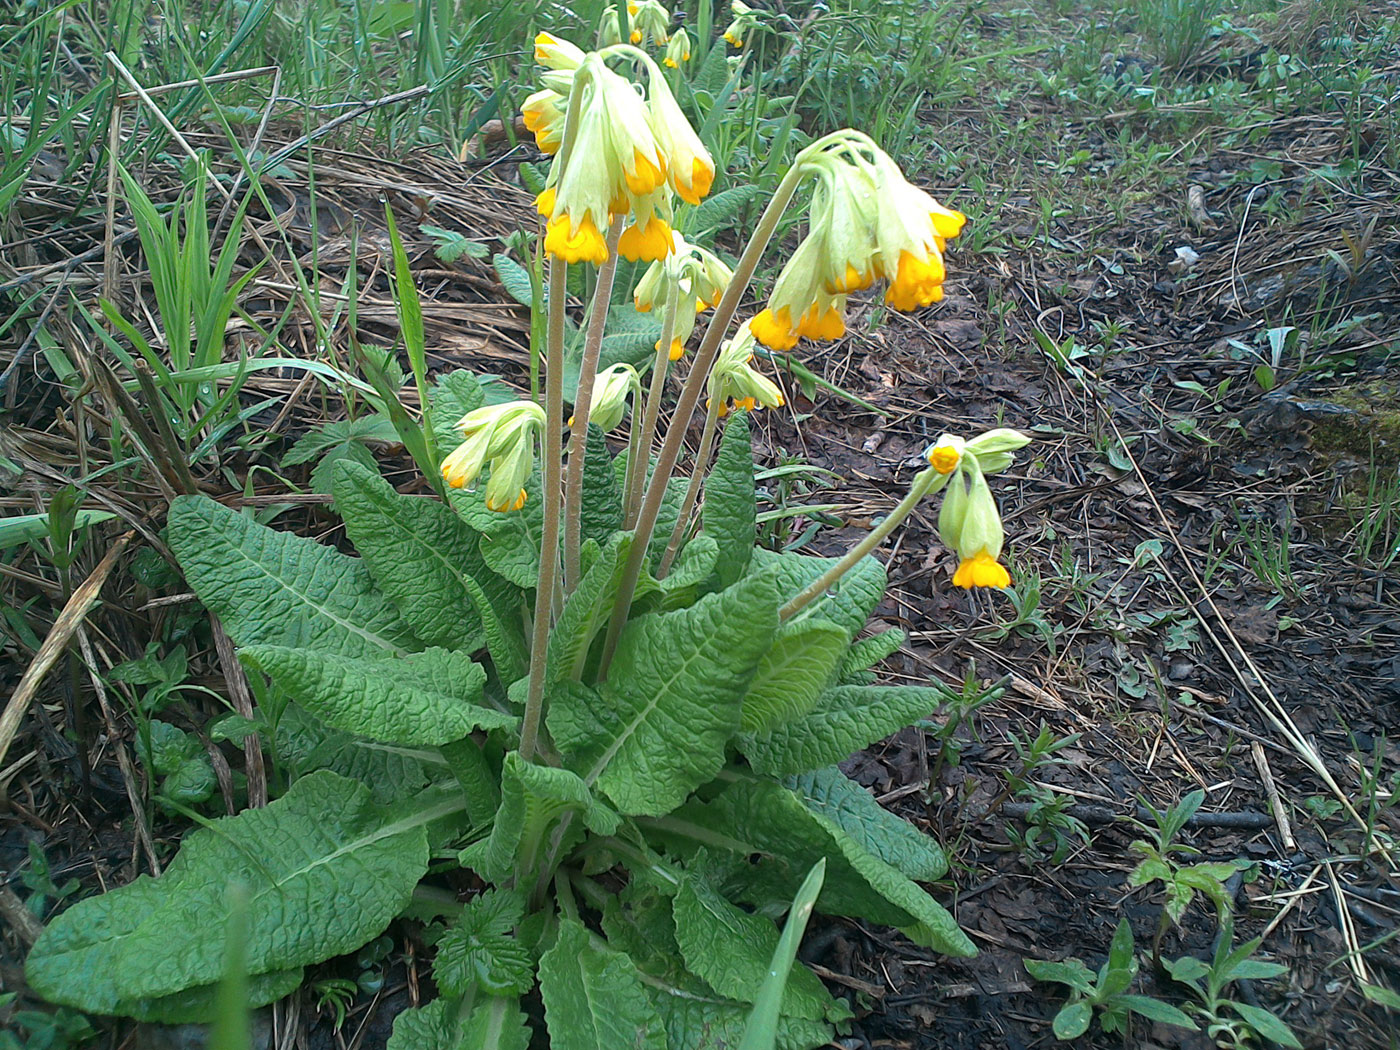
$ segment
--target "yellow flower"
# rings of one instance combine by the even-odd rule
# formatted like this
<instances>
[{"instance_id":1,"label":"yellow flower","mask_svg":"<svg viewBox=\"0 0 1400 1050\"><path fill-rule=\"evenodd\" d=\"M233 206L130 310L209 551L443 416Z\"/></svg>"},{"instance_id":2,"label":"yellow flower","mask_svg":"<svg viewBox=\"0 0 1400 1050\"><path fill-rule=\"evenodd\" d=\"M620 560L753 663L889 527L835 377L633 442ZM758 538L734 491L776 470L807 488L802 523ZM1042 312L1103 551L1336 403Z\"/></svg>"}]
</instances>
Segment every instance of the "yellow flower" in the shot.
<instances>
[{"instance_id":1,"label":"yellow flower","mask_svg":"<svg viewBox=\"0 0 1400 1050\"><path fill-rule=\"evenodd\" d=\"M1010 577L1008 571L988 552L979 552L970 558L961 561L953 577L953 583L957 586L969 589L979 587L1006 588L1010 586Z\"/></svg>"},{"instance_id":2,"label":"yellow flower","mask_svg":"<svg viewBox=\"0 0 1400 1050\"><path fill-rule=\"evenodd\" d=\"M985 479L973 456L968 458L965 468L968 479L968 491L956 542L960 563L953 580L955 585L966 587L1007 587L1010 582L1008 572L996 562L1004 541L1004 532L998 511ZM961 484L960 480L954 482L954 488Z\"/></svg>"},{"instance_id":3,"label":"yellow flower","mask_svg":"<svg viewBox=\"0 0 1400 1050\"><path fill-rule=\"evenodd\" d=\"M685 344L694 330L697 311L717 305L732 278L732 271L717 256L705 249L691 244L679 233L671 231L672 248L669 255L652 263L634 289L634 306L641 312L650 312L657 303L666 306L674 289L677 302L673 336L669 352L670 360L677 360L682 356Z\"/></svg>"},{"instance_id":4,"label":"yellow flower","mask_svg":"<svg viewBox=\"0 0 1400 1050\"><path fill-rule=\"evenodd\" d=\"M441 464L442 476L452 488L461 488L472 485L489 459L491 472L486 489L486 502L489 509L499 511L517 510L526 500L524 484L533 466L535 436L545 423L545 411L532 402L517 401L499 405L485 406L467 414L457 424L465 439Z\"/></svg>"},{"instance_id":5,"label":"yellow flower","mask_svg":"<svg viewBox=\"0 0 1400 1050\"><path fill-rule=\"evenodd\" d=\"M792 349L803 334L818 337L815 333L834 330L839 325L838 335L844 332L844 323L837 310L837 299L844 307L844 298L825 293L822 287L822 238L817 235L810 235L801 242L779 274L766 308L750 322L753 334L759 341L772 350L784 351Z\"/></svg>"},{"instance_id":6,"label":"yellow flower","mask_svg":"<svg viewBox=\"0 0 1400 1050\"><path fill-rule=\"evenodd\" d=\"M534 40L534 57L536 62L554 70L576 70L582 63L585 53L574 44L541 31Z\"/></svg>"},{"instance_id":7,"label":"yellow flower","mask_svg":"<svg viewBox=\"0 0 1400 1050\"><path fill-rule=\"evenodd\" d=\"M691 46L689 36L684 28L680 28L671 36L663 63L670 68L678 68L682 64L691 60Z\"/></svg>"},{"instance_id":8,"label":"yellow flower","mask_svg":"<svg viewBox=\"0 0 1400 1050\"><path fill-rule=\"evenodd\" d=\"M1009 573L997 562L1004 539L1003 526L985 476L1009 466L1015 452L1029 443L1030 437L1008 428L996 428L965 442L956 436L944 433L925 455L933 470L943 477L928 491L935 491L947 482L937 528L943 544L958 553L960 562L952 580L955 585L963 587L1006 587L1010 585Z\"/></svg>"},{"instance_id":9,"label":"yellow flower","mask_svg":"<svg viewBox=\"0 0 1400 1050\"><path fill-rule=\"evenodd\" d=\"M538 148L544 153L552 155L556 153L562 141L566 99L552 89L546 88L527 97L520 109L526 128L534 134Z\"/></svg>"},{"instance_id":10,"label":"yellow flower","mask_svg":"<svg viewBox=\"0 0 1400 1050\"><path fill-rule=\"evenodd\" d=\"M663 76L658 74L650 77L648 106L657 142L666 157L666 172L672 189L686 202L696 206L710 192L715 176L715 165L713 159L681 110Z\"/></svg>"},{"instance_id":11,"label":"yellow flower","mask_svg":"<svg viewBox=\"0 0 1400 1050\"><path fill-rule=\"evenodd\" d=\"M757 26L757 17L753 9L740 0L733 0L730 6L733 19L723 34L723 39L736 49L744 47L744 34Z\"/></svg>"},{"instance_id":12,"label":"yellow flower","mask_svg":"<svg viewBox=\"0 0 1400 1050\"><path fill-rule=\"evenodd\" d=\"M640 380L634 367L626 362L611 366L596 375L588 423L597 425L606 433L620 424L625 415L628 398L640 390ZM569 421L570 428L575 424L572 416Z\"/></svg>"},{"instance_id":13,"label":"yellow flower","mask_svg":"<svg viewBox=\"0 0 1400 1050\"><path fill-rule=\"evenodd\" d=\"M776 408L785 404L785 398L777 385L751 367L755 338L750 322L740 326L733 337L722 345L708 378L708 388L711 401L719 399L721 416L729 410L725 402L732 401L734 407L755 410L761 406Z\"/></svg>"},{"instance_id":14,"label":"yellow flower","mask_svg":"<svg viewBox=\"0 0 1400 1050\"><path fill-rule=\"evenodd\" d=\"M940 474L948 475L960 464L966 443L960 438L944 433L927 452L926 457L931 466Z\"/></svg>"},{"instance_id":15,"label":"yellow flower","mask_svg":"<svg viewBox=\"0 0 1400 1050\"><path fill-rule=\"evenodd\" d=\"M885 296L887 302L898 310L907 311L930 305L941 300L945 271L942 253L947 240L958 235L965 221L964 216L941 205L928 194L907 182L894 161L881 151L876 150L867 169L875 185L876 218L874 231L877 264L880 272L890 283Z\"/></svg>"},{"instance_id":16,"label":"yellow flower","mask_svg":"<svg viewBox=\"0 0 1400 1050\"><path fill-rule=\"evenodd\" d=\"M657 0L641 0L641 3L629 3L628 7L633 29L630 40L634 44L641 44L644 38L650 38L650 42L657 46L667 45L669 38L668 32L672 14Z\"/></svg>"}]
</instances>

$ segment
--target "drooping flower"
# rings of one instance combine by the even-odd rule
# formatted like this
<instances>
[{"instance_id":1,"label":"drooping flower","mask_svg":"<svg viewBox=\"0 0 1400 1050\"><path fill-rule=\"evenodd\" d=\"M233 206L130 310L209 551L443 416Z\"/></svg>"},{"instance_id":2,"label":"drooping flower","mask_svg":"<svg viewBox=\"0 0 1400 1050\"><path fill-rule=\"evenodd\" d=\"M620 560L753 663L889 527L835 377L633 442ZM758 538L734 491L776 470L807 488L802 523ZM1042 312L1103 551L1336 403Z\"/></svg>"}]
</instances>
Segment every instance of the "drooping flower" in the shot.
<instances>
[{"instance_id":1,"label":"drooping flower","mask_svg":"<svg viewBox=\"0 0 1400 1050\"><path fill-rule=\"evenodd\" d=\"M574 44L545 32L539 32L534 41L534 57L536 62L552 70L575 70L582 64L584 52Z\"/></svg>"},{"instance_id":2,"label":"drooping flower","mask_svg":"<svg viewBox=\"0 0 1400 1050\"><path fill-rule=\"evenodd\" d=\"M940 538L945 545L958 553L960 561L953 578L953 584L963 587L1006 587L1010 585L1009 573L998 562L1004 540L1004 530L992 495L986 481L986 475L1005 468L1011 462L1014 452L1030 442L1028 436L1007 428L996 428L966 442L954 435L943 434L925 454L932 468L947 479L938 524Z\"/></svg>"},{"instance_id":3,"label":"drooping flower","mask_svg":"<svg viewBox=\"0 0 1400 1050\"><path fill-rule=\"evenodd\" d=\"M597 425L605 432L611 431L620 424L625 415L628 398L640 391L641 385L635 367L626 363L618 363L596 374L588 422ZM569 421L570 428L575 424L572 416Z\"/></svg>"},{"instance_id":4,"label":"drooping flower","mask_svg":"<svg viewBox=\"0 0 1400 1050\"><path fill-rule=\"evenodd\" d=\"M882 151L875 150L871 166L877 209L875 232L877 259L880 273L890 282L885 297L887 303L901 311L915 310L941 300L945 269L942 255L947 240L959 234L965 222L963 214L944 207L926 192L909 183L893 160Z\"/></svg>"},{"instance_id":5,"label":"drooping flower","mask_svg":"<svg viewBox=\"0 0 1400 1050\"><path fill-rule=\"evenodd\" d=\"M731 0L730 8L733 19L723 33L723 39L732 46L741 49L744 45L745 34L751 31L758 23L757 16L753 9L741 0Z\"/></svg>"},{"instance_id":6,"label":"drooping flower","mask_svg":"<svg viewBox=\"0 0 1400 1050\"><path fill-rule=\"evenodd\" d=\"M785 398L776 384L753 368L755 338L750 323L745 322L731 339L722 344L708 379L708 389L711 403L718 399L720 416L724 415L733 408L755 410L760 407L776 408L785 404Z\"/></svg>"},{"instance_id":7,"label":"drooping flower","mask_svg":"<svg viewBox=\"0 0 1400 1050\"><path fill-rule=\"evenodd\" d=\"M543 428L546 416L543 409L531 401L515 401L483 407L466 414L457 424L465 439L441 464L442 477L453 489L472 485L489 460L491 473L486 489L486 503L489 509L501 512L518 509L525 504L526 496L524 484L533 466L535 435Z\"/></svg>"},{"instance_id":8,"label":"drooping flower","mask_svg":"<svg viewBox=\"0 0 1400 1050\"><path fill-rule=\"evenodd\" d=\"M651 264L634 289L634 305L638 311L649 312L658 304L665 308L674 288L677 303L673 335L669 353L671 361L679 359L694 328L697 312L717 306L733 276L729 267L713 253L697 245L692 245L679 233L672 231L672 250L668 256Z\"/></svg>"},{"instance_id":9,"label":"drooping flower","mask_svg":"<svg viewBox=\"0 0 1400 1050\"><path fill-rule=\"evenodd\" d=\"M666 169L670 183L676 194L688 203L696 205L710 192L715 176L714 160L682 111L663 76L655 75L650 78L648 105L656 138L667 159Z\"/></svg>"},{"instance_id":10,"label":"drooping flower","mask_svg":"<svg viewBox=\"0 0 1400 1050\"><path fill-rule=\"evenodd\" d=\"M691 59L691 43L688 34L684 28L680 28L671 36L663 62L668 68L677 68Z\"/></svg>"},{"instance_id":11,"label":"drooping flower","mask_svg":"<svg viewBox=\"0 0 1400 1050\"><path fill-rule=\"evenodd\" d=\"M628 2L628 8L631 25L630 39L632 44L642 44L645 38L658 47L668 44L671 13L657 0L638 0L638 2Z\"/></svg>"},{"instance_id":12,"label":"drooping flower","mask_svg":"<svg viewBox=\"0 0 1400 1050\"><path fill-rule=\"evenodd\" d=\"M600 19L597 37L599 47L609 47L620 43L622 38L619 14L615 6L609 5L603 9Z\"/></svg>"},{"instance_id":13,"label":"drooping flower","mask_svg":"<svg viewBox=\"0 0 1400 1050\"><path fill-rule=\"evenodd\" d=\"M663 186L647 196L634 198L632 202L632 221L621 233L618 243L618 253L627 260L655 262L664 258L673 250L673 232L670 225L671 211L668 188Z\"/></svg>"},{"instance_id":14,"label":"drooping flower","mask_svg":"<svg viewBox=\"0 0 1400 1050\"><path fill-rule=\"evenodd\" d=\"M545 88L527 97L520 109L526 128L534 134L538 148L544 153L552 155L557 152L562 141L565 113L566 99L555 91Z\"/></svg>"}]
</instances>

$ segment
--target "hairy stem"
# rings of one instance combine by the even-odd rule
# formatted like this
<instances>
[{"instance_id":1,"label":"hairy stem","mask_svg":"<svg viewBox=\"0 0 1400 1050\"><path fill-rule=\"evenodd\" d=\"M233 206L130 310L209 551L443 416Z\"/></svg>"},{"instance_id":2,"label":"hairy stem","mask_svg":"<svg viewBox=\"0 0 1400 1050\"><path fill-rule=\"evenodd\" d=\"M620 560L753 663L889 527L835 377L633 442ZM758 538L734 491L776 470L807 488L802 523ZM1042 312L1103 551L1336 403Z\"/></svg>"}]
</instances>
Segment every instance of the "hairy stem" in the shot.
<instances>
[{"instance_id":1,"label":"hairy stem","mask_svg":"<svg viewBox=\"0 0 1400 1050\"><path fill-rule=\"evenodd\" d=\"M565 487L564 518L564 587L567 594L575 587L580 575L582 481L593 388L617 264L617 245L625 223L618 218L607 235L608 256L599 270L582 356L575 397Z\"/></svg>"},{"instance_id":2,"label":"hairy stem","mask_svg":"<svg viewBox=\"0 0 1400 1050\"><path fill-rule=\"evenodd\" d=\"M670 346L675 336L676 316L679 298L679 287L673 284L668 297L662 332L653 366L639 441L639 453L634 459L629 457L625 494L624 530L631 530L636 523L650 459L664 388L670 365Z\"/></svg>"},{"instance_id":3,"label":"hairy stem","mask_svg":"<svg viewBox=\"0 0 1400 1050\"><path fill-rule=\"evenodd\" d=\"M905 498L863 539L834 566L792 598L779 611L780 621L786 621L829 590L865 556L877 548L908 516L921 499L941 480L946 482L946 476L930 468L919 473Z\"/></svg>"},{"instance_id":4,"label":"hairy stem","mask_svg":"<svg viewBox=\"0 0 1400 1050\"><path fill-rule=\"evenodd\" d=\"M665 578L679 550L688 527L691 514L696 505L705 471L707 467L724 399L711 397L691 477L676 522L657 571L658 578Z\"/></svg>"}]
</instances>

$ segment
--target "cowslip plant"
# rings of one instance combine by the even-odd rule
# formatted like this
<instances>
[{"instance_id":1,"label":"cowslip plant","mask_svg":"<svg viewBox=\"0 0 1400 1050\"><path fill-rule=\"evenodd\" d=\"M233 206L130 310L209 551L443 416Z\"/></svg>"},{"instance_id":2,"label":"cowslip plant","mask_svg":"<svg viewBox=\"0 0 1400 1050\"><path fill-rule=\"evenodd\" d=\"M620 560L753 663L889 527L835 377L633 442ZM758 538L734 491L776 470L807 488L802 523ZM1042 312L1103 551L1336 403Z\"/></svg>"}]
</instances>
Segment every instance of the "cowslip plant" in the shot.
<instances>
[{"instance_id":1,"label":"cowslip plant","mask_svg":"<svg viewBox=\"0 0 1400 1050\"><path fill-rule=\"evenodd\" d=\"M241 956L253 1005L288 994L311 965L371 943L405 909L428 924L437 997L397 1018L390 1048L523 1047L544 1033L557 1048L711 1048L738 1045L755 1002L764 1004L755 1028L784 1048L820 1046L851 1013L806 967L794 965L776 1005L769 967L795 950L776 926L810 871L824 864L816 910L898 928L922 947L971 956L973 944L921 884L944 877L948 865L938 844L883 809L835 763L941 706L941 688L872 685L870 668L900 643L898 631L856 642L887 581L872 553L927 495L948 491L939 531L961 557L955 584L1004 587L1001 523L986 482L1028 439L1005 428L968 440L940 438L904 499L842 559L758 548L749 410L783 403L780 389L755 367L753 347L840 335L848 296L881 279L894 308L925 306L939 298L944 248L963 220L911 185L866 135L837 131L798 153L732 271L671 228L714 182L714 166L648 52L624 42L588 52L543 33L536 44L545 87L526 102L527 120L554 162L539 201L548 266L544 402L489 403L481 381L462 370L438 378L428 414L446 499L402 493L353 457L334 464L333 503L359 556L266 526L201 495L173 501L166 535L191 587L235 642L259 703L255 728L291 781L269 806L213 822L188 837L160 880L145 879L72 907L48 928L27 962L29 983L45 997L90 1011L169 1021L205 1018L230 965L223 939L208 932L234 893L247 920ZM654 263L636 295L662 312L652 377L598 367L618 255ZM763 313L730 331L758 261L800 184L815 182L810 231ZM566 292L571 264L597 268L564 448ZM713 311L660 434L665 377L706 311ZM692 417L708 395L707 440L689 479L674 474ZM630 445L614 456L603 434L631 413Z\"/></svg>"}]
</instances>

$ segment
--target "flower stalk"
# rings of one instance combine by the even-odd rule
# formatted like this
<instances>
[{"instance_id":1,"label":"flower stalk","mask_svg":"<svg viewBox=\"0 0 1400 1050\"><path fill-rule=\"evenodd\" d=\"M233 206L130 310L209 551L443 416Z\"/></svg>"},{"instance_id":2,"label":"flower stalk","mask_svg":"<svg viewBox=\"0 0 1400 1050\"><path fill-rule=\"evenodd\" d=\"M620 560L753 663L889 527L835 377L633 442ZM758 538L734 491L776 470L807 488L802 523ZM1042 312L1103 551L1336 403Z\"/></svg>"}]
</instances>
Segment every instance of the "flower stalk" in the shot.
<instances>
[{"instance_id":1,"label":"flower stalk","mask_svg":"<svg viewBox=\"0 0 1400 1050\"><path fill-rule=\"evenodd\" d=\"M711 396L690 480L673 530L657 570L657 578L665 578L679 550L688 528L691 515L697 503L705 469L708 463L724 402L719 398Z\"/></svg>"},{"instance_id":2,"label":"flower stalk","mask_svg":"<svg viewBox=\"0 0 1400 1050\"><path fill-rule=\"evenodd\" d=\"M639 435L636 443L637 455L629 455L625 492L624 529L629 530L635 526L651 456L664 388L670 365L670 347L675 334L679 292L679 287L674 284L669 292L661 337L658 342ZM637 430L635 417L632 429Z\"/></svg>"}]
</instances>

